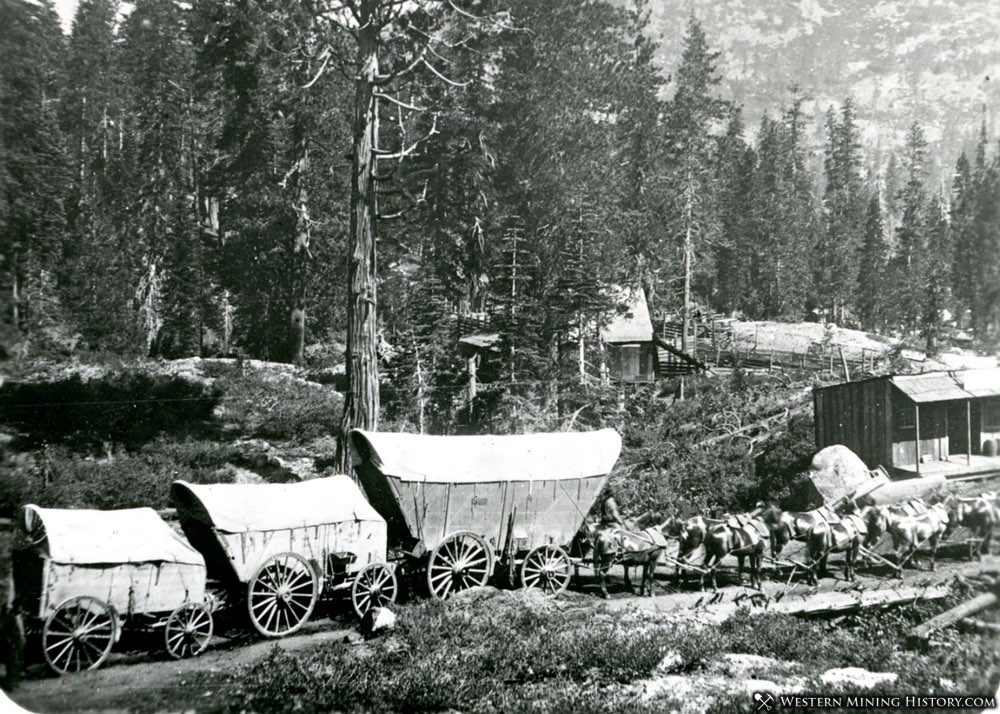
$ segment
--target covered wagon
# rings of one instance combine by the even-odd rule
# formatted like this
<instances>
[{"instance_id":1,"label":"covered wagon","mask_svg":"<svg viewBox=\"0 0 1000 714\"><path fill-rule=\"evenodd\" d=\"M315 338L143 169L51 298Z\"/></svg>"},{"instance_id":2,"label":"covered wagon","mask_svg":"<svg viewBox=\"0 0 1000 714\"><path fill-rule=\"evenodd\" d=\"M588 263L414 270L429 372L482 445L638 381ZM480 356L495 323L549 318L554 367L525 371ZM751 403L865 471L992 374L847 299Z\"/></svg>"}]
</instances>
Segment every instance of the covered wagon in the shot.
<instances>
[{"instance_id":1,"label":"covered wagon","mask_svg":"<svg viewBox=\"0 0 1000 714\"><path fill-rule=\"evenodd\" d=\"M611 429L592 432L491 436L439 436L351 431L350 442L354 466L369 500L388 523L390 546L425 574L430 593L439 599L469 587L486 584L498 564L519 585L559 594L570 581L571 565L568 549L605 484L620 454L621 437Z\"/></svg>"},{"instance_id":2,"label":"covered wagon","mask_svg":"<svg viewBox=\"0 0 1000 714\"><path fill-rule=\"evenodd\" d=\"M96 668L105 661L124 627L163 628L165 648L174 658L198 654L206 648L213 632L212 612L206 604L206 568L204 558L149 507L113 511L50 509L29 505L21 509L12 556L15 596L19 611L40 627L42 651L51 669L61 674Z\"/></svg>"},{"instance_id":3,"label":"covered wagon","mask_svg":"<svg viewBox=\"0 0 1000 714\"><path fill-rule=\"evenodd\" d=\"M177 480L172 486L172 496L184 533L205 558L210 578L245 602L251 623L259 633L269 637L285 636L299 629L310 617L320 597L336 592L349 592L354 609L360 617L373 607L395 601L398 588L394 570L386 561L386 521L368 504L357 485L348 476L336 476L286 484L225 484L199 485Z\"/></svg>"}]
</instances>

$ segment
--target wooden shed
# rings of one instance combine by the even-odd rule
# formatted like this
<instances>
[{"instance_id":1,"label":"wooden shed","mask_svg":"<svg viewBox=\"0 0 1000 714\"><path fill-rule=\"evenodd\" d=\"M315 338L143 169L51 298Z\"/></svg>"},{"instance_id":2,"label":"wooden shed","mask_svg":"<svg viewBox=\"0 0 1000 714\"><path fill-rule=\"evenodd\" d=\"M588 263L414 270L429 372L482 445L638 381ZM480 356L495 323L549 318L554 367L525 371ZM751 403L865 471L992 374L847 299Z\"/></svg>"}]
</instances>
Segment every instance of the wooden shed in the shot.
<instances>
[{"instance_id":1,"label":"wooden shed","mask_svg":"<svg viewBox=\"0 0 1000 714\"><path fill-rule=\"evenodd\" d=\"M652 383L657 377L658 354L653 327L644 291L640 288L621 290L620 302L624 309L616 314L601 330L601 339L605 347L607 376L612 380L623 383Z\"/></svg>"},{"instance_id":2,"label":"wooden shed","mask_svg":"<svg viewBox=\"0 0 1000 714\"><path fill-rule=\"evenodd\" d=\"M951 476L1000 471L1000 372L1000 368L972 370L931 372L915 375L892 375L814 389L815 432L817 448L838 444L845 445L861 457L868 467L884 466L894 476L937 475Z\"/></svg>"}]
</instances>

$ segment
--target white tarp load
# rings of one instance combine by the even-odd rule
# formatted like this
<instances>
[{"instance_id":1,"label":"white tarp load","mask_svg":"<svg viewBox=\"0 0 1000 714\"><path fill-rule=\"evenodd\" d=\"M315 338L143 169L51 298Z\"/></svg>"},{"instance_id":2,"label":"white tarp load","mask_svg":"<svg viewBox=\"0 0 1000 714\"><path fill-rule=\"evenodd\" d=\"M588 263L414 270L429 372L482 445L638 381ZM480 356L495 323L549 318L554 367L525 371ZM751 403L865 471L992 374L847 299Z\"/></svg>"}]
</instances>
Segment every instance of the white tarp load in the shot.
<instances>
[{"instance_id":1,"label":"white tarp load","mask_svg":"<svg viewBox=\"0 0 1000 714\"><path fill-rule=\"evenodd\" d=\"M614 429L606 429L592 432L569 432L516 435L459 436L439 436L398 433L377 433L358 430L351 431L352 458L356 466L367 460L382 473L407 481L434 483L476 483L510 481L547 481L586 478L610 473L618 459L621 449L621 438Z\"/></svg>"},{"instance_id":2,"label":"white tarp load","mask_svg":"<svg viewBox=\"0 0 1000 714\"><path fill-rule=\"evenodd\" d=\"M353 480L345 474L286 484L223 484L201 485L177 480L172 486L173 500L183 518L193 517L224 533L237 533L291 529L353 521L369 521L382 522L382 518L369 504Z\"/></svg>"},{"instance_id":3,"label":"white tarp load","mask_svg":"<svg viewBox=\"0 0 1000 714\"><path fill-rule=\"evenodd\" d=\"M33 549L58 564L83 565L168 562L204 566L204 557L175 532L150 508L142 508L106 511L74 509L49 509L27 504L21 511L21 530L19 547Z\"/></svg>"}]
</instances>

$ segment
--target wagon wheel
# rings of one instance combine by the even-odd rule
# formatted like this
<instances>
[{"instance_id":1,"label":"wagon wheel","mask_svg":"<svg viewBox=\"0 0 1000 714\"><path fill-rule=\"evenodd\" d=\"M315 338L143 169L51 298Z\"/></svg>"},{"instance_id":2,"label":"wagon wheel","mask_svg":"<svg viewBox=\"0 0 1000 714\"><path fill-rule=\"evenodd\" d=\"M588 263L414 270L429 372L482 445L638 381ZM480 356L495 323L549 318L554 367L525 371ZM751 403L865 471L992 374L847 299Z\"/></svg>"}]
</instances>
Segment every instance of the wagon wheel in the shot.
<instances>
[{"instance_id":1,"label":"wagon wheel","mask_svg":"<svg viewBox=\"0 0 1000 714\"><path fill-rule=\"evenodd\" d=\"M65 601L50 615L44 624L42 638L45 659L54 672L64 674L97 668L107 657L117 637L118 623L109 605L90 596L79 596Z\"/></svg>"},{"instance_id":2,"label":"wagon wheel","mask_svg":"<svg viewBox=\"0 0 1000 714\"><path fill-rule=\"evenodd\" d=\"M398 583L394 572L389 566L383 563L371 563L360 571L354 581L351 590L351 600L355 613L361 618L372 608L381 607L395 602L398 592Z\"/></svg>"},{"instance_id":3,"label":"wagon wheel","mask_svg":"<svg viewBox=\"0 0 1000 714\"><path fill-rule=\"evenodd\" d=\"M538 588L547 594L554 596L563 592L569 584L571 575L571 565L569 556L561 547L552 545L544 545L531 550L521 565L520 574L520 582L522 587L526 589Z\"/></svg>"},{"instance_id":4,"label":"wagon wheel","mask_svg":"<svg viewBox=\"0 0 1000 714\"><path fill-rule=\"evenodd\" d=\"M210 610L205 604L190 602L182 605L171 613L166 623L165 630L165 643L168 654L175 659L199 655L206 649L213 633L213 618Z\"/></svg>"},{"instance_id":5,"label":"wagon wheel","mask_svg":"<svg viewBox=\"0 0 1000 714\"><path fill-rule=\"evenodd\" d=\"M439 544L432 552L427 567L427 577L430 593L438 599L444 599L452 593L472 587L485 585L492 571L492 556L485 541L479 536L470 532L459 532L450 536Z\"/></svg>"},{"instance_id":6,"label":"wagon wheel","mask_svg":"<svg viewBox=\"0 0 1000 714\"><path fill-rule=\"evenodd\" d=\"M248 609L251 621L258 632L267 637L280 637L296 631L304 624L311 614L318 598L319 585L317 576L305 558L295 553L283 553L271 557L258 568L248 585Z\"/></svg>"}]
</instances>

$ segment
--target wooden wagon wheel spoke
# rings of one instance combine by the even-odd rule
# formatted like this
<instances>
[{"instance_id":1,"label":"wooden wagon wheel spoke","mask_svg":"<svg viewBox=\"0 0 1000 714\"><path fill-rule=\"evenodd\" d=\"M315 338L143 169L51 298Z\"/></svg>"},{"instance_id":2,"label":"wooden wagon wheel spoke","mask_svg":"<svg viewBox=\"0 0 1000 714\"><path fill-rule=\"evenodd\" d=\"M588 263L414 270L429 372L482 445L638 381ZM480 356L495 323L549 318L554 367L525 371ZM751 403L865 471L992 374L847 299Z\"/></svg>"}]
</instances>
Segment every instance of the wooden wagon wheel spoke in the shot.
<instances>
[{"instance_id":1,"label":"wooden wagon wheel spoke","mask_svg":"<svg viewBox=\"0 0 1000 714\"><path fill-rule=\"evenodd\" d=\"M435 597L443 599L456 592L472 587L485 585L491 575L492 567L492 556L485 541L479 536L470 532L462 532L451 535L441 542L432 552L428 561L427 572L427 580L430 593Z\"/></svg>"},{"instance_id":2,"label":"wooden wagon wheel spoke","mask_svg":"<svg viewBox=\"0 0 1000 714\"><path fill-rule=\"evenodd\" d=\"M398 594L398 584L394 571L386 563L371 563L361 570L357 575L352 585L351 592L352 607L359 617L363 617L372 607L383 607L394 602Z\"/></svg>"},{"instance_id":3,"label":"wooden wagon wheel spoke","mask_svg":"<svg viewBox=\"0 0 1000 714\"><path fill-rule=\"evenodd\" d=\"M315 606L319 593L318 577L306 559L296 553L283 553L272 557L258 568L248 584L248 610L252 624L264 636L277 637L289 634L297 630L307 621Z\"/></svg>"},{"instance_id":4,"label":"wooden wagon wheel spoke","mask_svg":"<svg viewBox=\"0 0 1000 714\"><path fill-rule=\"evenodd\" d=\"M165 629L165 638L166 650L171 657L180 658L199 655L206 649L212 637L214 624L211 612L204 603L185 603L175 610L168 618Z\"/></svg>"},{"instance_id":5,"label":"wooden wagon wheel spoke","mask_svg":"<svg viewBox=\"0 0 1000 714\"><path fill-rule=\"evenodd\" d=\"M521 584L525 589L538 588L550 595L557 595L564 591L569 583L571 575L571 566L568 554L561 547L550 545L538 547L530 552L521 565Z\"/></svg>"},{"instance_id":6,"label":"wooden wagon wheel spoke","mask_svg":"<svg viewBox=\"0 0 1000 714\"><path fill-rule=\"evenodd\" d=\"M56 673L63 674L96 668L106 659L116 638L117 621L108 605L94 598L85 596L70 599L63 603L49 616L43 628L43 651L48 664Z\"/></svg>"}]
</instances>

